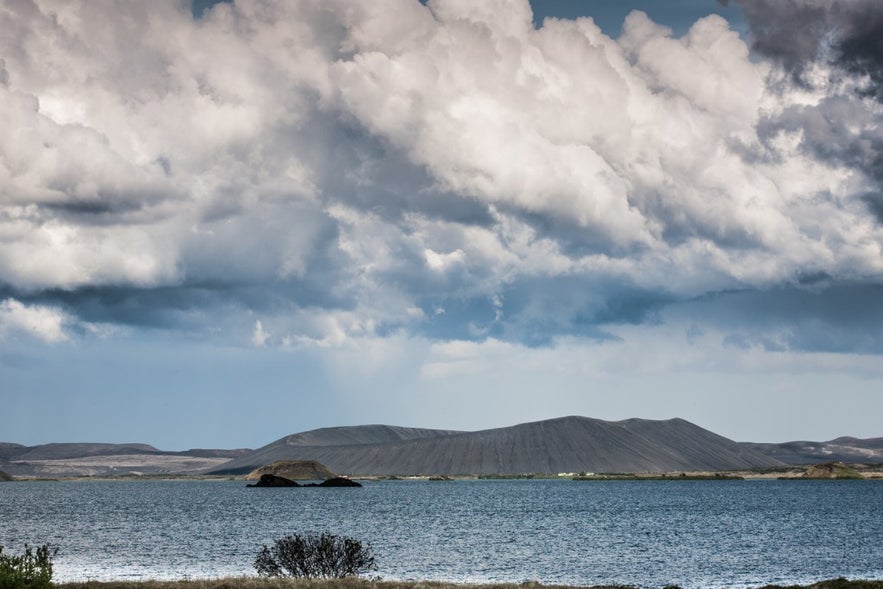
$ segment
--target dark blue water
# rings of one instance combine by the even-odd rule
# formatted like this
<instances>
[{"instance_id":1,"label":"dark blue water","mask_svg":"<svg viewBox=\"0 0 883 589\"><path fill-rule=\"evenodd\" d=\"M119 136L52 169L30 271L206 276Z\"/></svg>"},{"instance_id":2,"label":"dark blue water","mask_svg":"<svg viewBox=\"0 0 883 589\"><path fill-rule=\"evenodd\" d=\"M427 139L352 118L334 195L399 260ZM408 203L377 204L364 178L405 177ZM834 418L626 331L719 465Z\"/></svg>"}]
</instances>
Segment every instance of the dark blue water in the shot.
<instances>
[{"instance_id":1,"label":"dark blue water","mask_svg":"<svg viewBox=\"0 0 883 589\"><path fill-rule=\"evenodd\" d=\"M470 582L534 580L578 585L625 584L656 588L670 583L692 588L757 586L767 583L803 583L835 577L883 579L883 481L685 481L589 482L524 480L435 482L399 481L368 483L361 489L246 489L244 483L225 481L64 482L13 483L0 485L0 542L10 552L20 552L23 543L57 545L56 580L165 579L253 575L252 561L260 546L291 532L329 532L352 536L371 544L383 578L430 579Z\"/></svg>"}]
</instances>

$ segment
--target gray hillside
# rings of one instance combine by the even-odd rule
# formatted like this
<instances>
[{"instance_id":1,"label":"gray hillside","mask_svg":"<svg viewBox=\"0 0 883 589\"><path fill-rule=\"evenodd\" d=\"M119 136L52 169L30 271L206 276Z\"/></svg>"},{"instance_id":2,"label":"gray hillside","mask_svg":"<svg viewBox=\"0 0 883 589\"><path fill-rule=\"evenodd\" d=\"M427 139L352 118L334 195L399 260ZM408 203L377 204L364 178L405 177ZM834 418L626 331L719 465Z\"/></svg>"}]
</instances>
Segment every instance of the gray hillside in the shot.
<instances>
[{"instance_id":1,"label":"gray hillside","mask_svg":"<svg viewBox=\"0 0 883 589\"><path fill-rule=\"evenodd\" d=\"M247 449L224 450L220 449L194 449L177 452L165 452L147 444L75 443L54 443L32 446L0 442L0 469L14 476L25 477L113 476L124 474L195 474L252 452Z\"/></svg>"},{"instance_id":2,"label":"gray hillside","mask_svg":"<svg viewBox=\"0 0 883 589\"><path fill-rule=\"evenodd\" d=\"M9 458L21 461L38 460L55 460L86 457L87 456L106 456L132 454L156 454L161 452L154 447L146 444L120 444L98 443L50 443L37 446L29 447L19 446L15 452L10 452Z\"/></svg>"},{"instance_id":3,"label":"gray hillside","mask_svg":"<svg viewBox=\"0 0 883 589\"><path fill-rule=\"evenodd\" d=\"M368 425L355 432L342 432L350 428L337 428L334 436L299 434L285 438L258 450L253 454L222 466L217 472L239 472L278 460L316 460L336 472L354 475L427 474L502 474L580 472L664 472L682 470L725 470L777 465L779 462L683 420L652 421L635 419L618 422L610 422L582 417L567 417L477 432L441 432L434 430L411 430L425 435L380 441L385 434ZM323 444L320 440L340 442Z\"/></svg>"},{"instance_id":4,"label":"gray hillside","mask_svg":"<svg viewBox=\"0 0 883 589\"><path fill-rule=\"evenodd\" d=\"M26 447L20 444L8 443L0 443L0 460L7 460L14 456L22 451L22 449L26 449Z\"/></svg>"},{"instance_id":5,"label":"gray hillside","mask_svg":"<svg viewBox=\"0 0 883 589\"><path fill-rule=\"evenodd\" d=\"M442 436L459 433L451 430L440 430L402 427L382 425L344 426L317 429L288 436L270 445L281 444L289 446L336 446L386 443Z\"/></svg>"},{"instance_id":6,"label":"gray hillside","mask_svg":"<svg viewBox=\"0 0 883 589\"><path fill-rule=\"evenodd\" d=\"M363 425L322 428L287 436L275 441L244 456L226 463L219 469L213 470L212 473L237 474L247 473L257 468L281 460L304 460L289 457L331 448L343 449L380 446L418 439L439 437L459 433L451 430L439 430L379 425Z\"/></svg>"},{"instance_id":7,"label":"gray hillside","mask_svg":"<svg viewBox=\"0 0 883 589\"><path fill-rule=\"evenodd\" d=\"M797 441L776 444L772 443L742 443L745 447L788 464L800 465L815 464L822 462L840 461L846 463L867 463L874 464L883 463L883 438L858 439L853 437L843 437L825 442Z\"/></svg>"}]
</instances>

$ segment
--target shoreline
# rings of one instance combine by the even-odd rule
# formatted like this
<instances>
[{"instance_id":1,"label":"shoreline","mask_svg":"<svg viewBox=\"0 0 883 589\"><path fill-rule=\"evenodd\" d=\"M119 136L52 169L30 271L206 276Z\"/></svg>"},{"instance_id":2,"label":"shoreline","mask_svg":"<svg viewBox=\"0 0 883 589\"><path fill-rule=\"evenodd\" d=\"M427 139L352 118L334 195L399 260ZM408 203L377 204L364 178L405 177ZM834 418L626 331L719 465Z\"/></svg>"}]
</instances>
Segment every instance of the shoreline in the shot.
<instances>
[{"instance_id":1,"label":"shoreline","mask_svg":"<svg viewBox=\"0 0 883 589\"><path fill-rule=\"evenodd\" d=\"M373 482L417 481L450 482L454 481L537 480L582 481L723 481L758 480L883 480L883 465L861 466L856 477L805 477L810 465L771 469L728 471L678 471L658 473L639 473L617 472L543 474L539 473L431 475L427 474L411 475L345 475L353 480ZM115 474L60 476L14 476L2 482L111 481L247 481L245 475L208 475L179 473Z\"/></svg>"},{"instance_id":2,"label":"shoreline","mask_svg":"<svg viewBox=\"0 0 883 589\"><path fill-rule=\"evenodd\" d=\"M53 583L53 587L59 589L274 589L278 588L287 589L638 589L633 585L604 585L576 586L552 584L548 585L533 581L518 583L458 583L438 581L397 581L356 577L340 579L301 579L246 577L229 577L214 579L197 579L166 581L152 580L130 581L89 581ZM768 584L753 586L749 589L883 589L883 580L848 579L842 577L810 583L786 585ZM678 586L668 586L663 589L679 589Z\"/></svg>"}]
</instances>

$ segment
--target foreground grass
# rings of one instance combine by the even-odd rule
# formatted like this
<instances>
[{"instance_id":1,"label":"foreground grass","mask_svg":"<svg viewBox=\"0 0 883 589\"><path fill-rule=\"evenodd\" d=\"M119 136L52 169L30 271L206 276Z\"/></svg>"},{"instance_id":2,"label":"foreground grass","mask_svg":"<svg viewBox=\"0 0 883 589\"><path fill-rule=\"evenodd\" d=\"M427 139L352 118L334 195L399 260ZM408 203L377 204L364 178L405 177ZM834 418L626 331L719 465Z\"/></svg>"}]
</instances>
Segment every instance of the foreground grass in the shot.
<instances>
[{"instance_id":1,"label":"foreground grass","mask_svg":"<svg viewBox=\"0 0 883 589\"><path fill-rule=\"evenodd\" d=\"M559 585L542 585L536 582L469 585L453 583L421 581L379 581L356 578L320 580L292 579L271 579L250 577L203 580L163 581L124 581L63 583L53 585L59 589L573 589ZM840 578L823 581L809 585L794 585L790 586L768 585L757 589L883 589L883 581L849 580ZM625 589L629 586L597 586L592 589Z\"/></svg>"},{"instance_id":2,"label":"foreground grass","mask_svg":"<svg viewBox=\"0 0 883 589\"><path fill-rule=\"evenodd\" d=\"M53 584L56 589L542 589L567 589L567 586L543 585L533 582L518 584L507 583L474 585L429 581L392 581L370 580L359 578L331 579L274 579L255 577L229 578L202 580L161 581L122 581L69 583ZM856 589L883 589L883 582L879 588L853 588Z\"/></svg>"}]
</instances>

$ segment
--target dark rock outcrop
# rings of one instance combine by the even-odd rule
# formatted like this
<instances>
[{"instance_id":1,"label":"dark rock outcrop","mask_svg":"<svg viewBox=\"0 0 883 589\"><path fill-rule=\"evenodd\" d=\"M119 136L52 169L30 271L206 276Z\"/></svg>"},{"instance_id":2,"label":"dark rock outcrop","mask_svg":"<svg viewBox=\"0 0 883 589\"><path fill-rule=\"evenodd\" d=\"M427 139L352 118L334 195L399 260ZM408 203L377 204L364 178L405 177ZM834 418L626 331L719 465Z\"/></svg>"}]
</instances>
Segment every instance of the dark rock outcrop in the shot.
<instances>
[{"instance_id":1,"label":"dark rock outcrop","mask_svg":"<svg viewBox=\"0 0 883 589\"><path fill-rule=\"evenodd\" d=\"M317 461L311 460L280 460L260 467L252 471L246 476L246 480L258 480L265 474L270 474L292 480L305 480L310 481L331 479L338 475L333 472Z\"/></svg>"},{"instance_id":2,"label":"dark rock outcrop","mask_svg":"<svg viewBox=\"0 0 883 589\"><path fill-rule=\"evenodd\" d=\"M0 471L0 482L12 481L13 477L3 471Z\"/></svg>"},{"instance_id":3,"label":"dark rock outcrop","mask_svg":"<svg viewBox=\"0 0 883 589\"><path fill-rule=\"evenodd\" d=\"M320 483L316 483L300 484L287 478L267 473L262 475L257 483L247 485L247 487L363 487L359 482L343 477L332 477Z\"/></svg>"},{"instance_id":4,"label":"dark rock outcrop","mask_svg":"<svg viewBox=\"0 0 883 589\"><path fill-rule=\"evenodd\" d=\"M297 487L301 486L295 481L279 476L272 474L266 473L262 475L257 483L249 484L246 487Z\"/></svg>"},{"instance_id":5,"label":"dark rock outcrop","mask_svg":"<svg viewBox=\"0 0 883 589\"><path fill-rule=\"evenodd\" d=\"M334 477L324 481L315 486L326 487L363 487L359 482L343 477Z\"/></svg>"}]
</instances>

